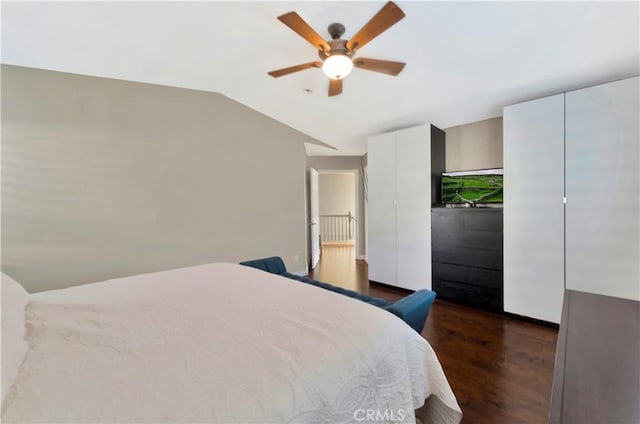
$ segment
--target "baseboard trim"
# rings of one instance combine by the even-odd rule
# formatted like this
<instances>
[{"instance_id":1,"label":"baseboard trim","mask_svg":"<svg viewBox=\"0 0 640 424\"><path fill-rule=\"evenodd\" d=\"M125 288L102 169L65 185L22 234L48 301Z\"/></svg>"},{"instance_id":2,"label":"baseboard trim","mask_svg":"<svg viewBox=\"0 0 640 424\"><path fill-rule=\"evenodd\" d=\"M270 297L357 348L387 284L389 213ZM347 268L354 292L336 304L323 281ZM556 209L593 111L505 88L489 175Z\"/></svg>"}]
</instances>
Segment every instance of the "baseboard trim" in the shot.
<instances>
[{"instance_id":1,"label":"baseboard trim","mask_svg":"<svg viewBox=\"0 0 640 424\"><path fill-rule=\"evenodd\" d=\"M306 270L303 270L299 271L293 271L290 273L299 276L306 276L308 275L308 271Z\"/></svg>"},{"instance_id":2,"label":"baseboard trim","mask_svg":"<svg viewBox=\"0 0 640 424\"><path fill-rule=\"evenodd\" d=\"M544 326L549 327L556 329L559 329L559 324L543 320L533 318L512 313L504 311L502 313L506 316L510 318L533 323Z\"/></svg>"},{"instance_id":3,"label":"baseboard trim","mask_svg":"<svg viewBox=\"0 0 640 424\"><path fill-rule=\"evenodd\" d=\"M360 255L356 258L359 260L363 260L368 263L367 256L365 255Z\"/></svg>"},{"instance_id":4,"label":"baseboard trim","mask_svg":"<svg viewBox=\"0 0 640 424\"><path fill-rule=\"evenodd\" d=\"M437 301L453 304L472 309L489 313L499 314L512 319L535 324L555 329L559 329L559 324L551 322L520 315L513 313L507 312L501 309L495 309L485 308L477 306L461 301L455 299L447 298L436 297Z\"/></svg>"}]
</instances>

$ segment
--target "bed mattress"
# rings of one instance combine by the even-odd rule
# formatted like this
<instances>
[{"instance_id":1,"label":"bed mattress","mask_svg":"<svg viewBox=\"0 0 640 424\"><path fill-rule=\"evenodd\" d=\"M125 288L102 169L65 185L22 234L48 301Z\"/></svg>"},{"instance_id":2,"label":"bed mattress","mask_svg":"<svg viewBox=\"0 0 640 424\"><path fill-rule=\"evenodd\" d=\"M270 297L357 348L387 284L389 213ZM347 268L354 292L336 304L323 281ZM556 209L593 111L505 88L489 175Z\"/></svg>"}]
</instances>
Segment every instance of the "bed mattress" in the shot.
<instances>
[{"instance_id":1,"label":"bed mattress","mask_svg":"<svg viewBox=\"0 0 640 424\"><path fill-rule=\"evenodd\" d=\"M442 423L458 423L462 414L433 350L424 339L393 314L339 294L240 265L219 263L134 276L33 294L26 309L29 350L3 405L2 422L78 422L159 423L163 422L286 423L369 422L373 421L414 422L414 411L430 399L427 420Z\"/></svg>"}]
</instances>

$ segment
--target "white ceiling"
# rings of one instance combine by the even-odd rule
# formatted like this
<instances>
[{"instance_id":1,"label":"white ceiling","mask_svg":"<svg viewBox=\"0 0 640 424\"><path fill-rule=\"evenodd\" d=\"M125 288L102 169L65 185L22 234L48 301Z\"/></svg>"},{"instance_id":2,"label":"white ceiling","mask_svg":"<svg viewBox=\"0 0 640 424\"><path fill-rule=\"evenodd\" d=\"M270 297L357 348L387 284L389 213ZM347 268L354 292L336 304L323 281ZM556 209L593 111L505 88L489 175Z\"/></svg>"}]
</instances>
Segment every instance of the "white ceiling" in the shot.
<instances>
[{"instance_id":1,"label":"white ceiling","mask_svg":"<svg viewBox=\"0 0 640 424\"><path fill-rule=\"evenodd\" d=\"M308 155L364 155L368 135L423 122L445 128L501 115L504 105L640 73L639 3L587 2L552 3L476 2L397 2L408 16L360 50L359 56L407 62L407 66L397 78L357 69L344 80L344 94L327 98L328 81L318 68L276 79L267 76L268 71L318 59L313 47L275 18L294 9L320 34L327 37L326 25L338 21L347 27L344 37L348 39L380 9L385 2L235 2L39 3L2 1L2 63L219 92L338 149L307 145Z\"/></svg>"}]
</instances>

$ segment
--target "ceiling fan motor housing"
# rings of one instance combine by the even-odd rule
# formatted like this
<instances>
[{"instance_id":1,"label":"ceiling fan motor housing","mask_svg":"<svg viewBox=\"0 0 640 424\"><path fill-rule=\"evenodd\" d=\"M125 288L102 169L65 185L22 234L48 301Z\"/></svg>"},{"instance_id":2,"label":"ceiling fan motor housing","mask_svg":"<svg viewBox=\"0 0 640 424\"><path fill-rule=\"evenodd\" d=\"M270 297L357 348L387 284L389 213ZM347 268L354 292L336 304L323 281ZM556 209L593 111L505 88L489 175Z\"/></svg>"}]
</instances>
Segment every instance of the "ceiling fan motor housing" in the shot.
<instances>
[{"instance_id":1,"label":"ceiling fan motor housing","mask_svg":"<svg viewBox=\"0 0 640 424\"><path fill-rule=\"evenodd\" d=\"M346 48L347 40L339 39L335 39L333 40L328 40L327 42L330 47L330 51L324 51L320 50L318 53L319 57L323 60L327 59L326 58L335 54L339 54L344 55L350 58L354 56L354 52Z\"/></svg>"},{"instance_id":2,"label":"ceiling fan motor housing","mask_svg":"<svg viewBox=\"0 0 640 424\"><path fill-rule=\"evenodd\" d=\"M328 33L330 34L331 38L335 40L340 38L344 33L345 31L345 26L339 23L333 23L328 26Z\"/></svg>"}]
</instances>

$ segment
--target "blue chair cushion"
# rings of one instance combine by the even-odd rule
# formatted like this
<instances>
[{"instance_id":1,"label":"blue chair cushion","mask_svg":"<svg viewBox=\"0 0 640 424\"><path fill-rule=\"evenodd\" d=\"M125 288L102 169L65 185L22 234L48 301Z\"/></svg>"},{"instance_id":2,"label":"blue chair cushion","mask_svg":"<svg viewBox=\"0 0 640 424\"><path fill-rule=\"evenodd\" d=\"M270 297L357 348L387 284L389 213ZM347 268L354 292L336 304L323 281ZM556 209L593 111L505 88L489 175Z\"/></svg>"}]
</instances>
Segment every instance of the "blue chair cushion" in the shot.
<instances>
[{"instance_id":1,"label":"blue chair cushion","mask_svg":"<svg viewBox=\"0 0 640 424\"><path fill-rule=\"evenodd\" d=\"M284 263L280 257L268 257L268 258L252 260L239 263L243 265L256 268L268 272L276 274L281 275L287 271Z\"/></svg>"},{"instance_id":2,"label":"blue chair cushion","mask_svg":"<svg viewBox=\"0 0 640 424\"><path fill-rule=\"evenodd\" d=\"M431 307L436 296L435 292L425 289L417 291L401 299L393 304L385 300L366 295L358 292L338 287L322 282L287 272L285 264L280 257L275 256L267 258L245 261L239 264L248 266L295 280L351 297L386 310L394 314L403 320L417 332L421 333L423 329Z\"/></svg>"},{"instance_id":3,"label":"blue chair cushion","mask_svg":"<svg viewBox=\"0 0 640 424\"><path fill-rule=\"evenodd\" d=\"M415 292L399 300L386 309L398 316L413 328L420 333L424 327L428 314L436 296L436 292L424 289Z\"/></svg>"}]
</instances>

